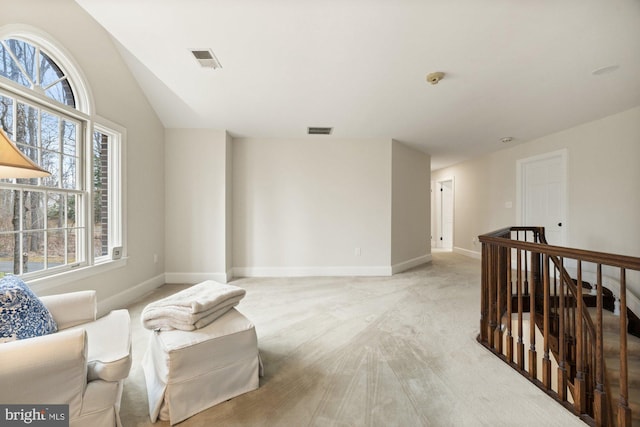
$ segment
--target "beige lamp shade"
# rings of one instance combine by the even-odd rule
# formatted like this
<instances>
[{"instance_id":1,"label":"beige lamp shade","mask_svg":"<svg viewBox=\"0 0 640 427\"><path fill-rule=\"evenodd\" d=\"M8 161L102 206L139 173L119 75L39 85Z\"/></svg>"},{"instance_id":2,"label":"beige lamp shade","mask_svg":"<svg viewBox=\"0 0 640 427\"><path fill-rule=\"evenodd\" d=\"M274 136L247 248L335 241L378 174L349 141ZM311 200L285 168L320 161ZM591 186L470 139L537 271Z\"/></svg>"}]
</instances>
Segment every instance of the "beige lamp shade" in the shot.
<instances>
[{"instance_id":1,"label":"beige lamp shade","mask_svg":"<svg viewBox=\"0 0 640 427\"><path fill-rule=\"evenodd\" d=\"M0 129L0 178L29 178L50 176L50 173L40 167L20 151L14 143L12 143L2 129Z\"/></svg>"}]
</instances>

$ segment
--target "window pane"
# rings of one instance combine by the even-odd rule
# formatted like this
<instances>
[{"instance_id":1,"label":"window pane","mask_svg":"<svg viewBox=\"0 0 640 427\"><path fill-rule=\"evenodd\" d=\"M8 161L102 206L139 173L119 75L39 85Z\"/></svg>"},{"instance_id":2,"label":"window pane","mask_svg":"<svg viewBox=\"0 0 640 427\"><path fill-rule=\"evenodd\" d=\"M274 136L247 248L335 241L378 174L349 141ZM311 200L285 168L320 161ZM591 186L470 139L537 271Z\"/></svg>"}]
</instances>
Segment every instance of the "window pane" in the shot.
<instances>
[{"instance_id":1,"label":"window pane","mask_svg":"<svg viewBox=\"0 0 640 427\"><path fill-rule=\"evenodd\" d=\"M36 81L35 75L36 65L36 48L33 46L23 41L12 39L6 41L8 47L15 56L19 63L27 74L27 76L32 83ZM32 85L27 84L28 87Z\"/></svg>"},{"instance_id":2,"label":"window pane","mask_svg":"<svg viewBox=\"0 0 640 427\"><path fill-rule=\"evenodd\" d=\"M47 232L47 262L49 268L61 265L63 265L65 261L66 246L65 243L65 230L54 230Z\"/></svg>"},{"instance_id":3,"label":"window pane","mask_svg":"<svg viewBox=\"0 0 640 427\"><path fill-rule=\"evenodd\" d=\"M37 147L39 122L38 109L22 103L17 103L17 119L16 142L33 147Z\"/></svg>"},{"instance_id":4,"label":"window pane","mask_svg":"<svg viewBox=\"0 0 640 427\"><path fill-rule=\"evenodd\" d=\"M47 200L47 228L51 230L52 229L59 229L64 227L65 223L65 217L64 212L65 204L63 203L64 195L56 193L48 193Z\"/></svg>"},{"instance_id":5,"label":"window pane","mask_svg":"<svg viewBox=\"0 0 640 427\"><path fill-rule=\"evenodd\" d=\"M67 263L74 263L78 261L77 254L76 250L78 245L78 239L80 235L80 230L72 229L67 231Z\"/></svg>"},{"instance_id":6,"label":"window pane","mask_svg":"<svg viewBox=\"0 0 640 427\"><path fill-rule=\"evenodd\" d=\"M77 160L75 157L67 156L63 156L63 162L62 187L68 189L75 189L77 180L76 178L77 170Z\"/></svg>"},{"instance_id":7,"label":"window pane","mask_svg":"<svg viewBox=\"0 0 640 427\"><path fill-rule=\"evenodd\" d=\"M2 189L0 192L0 233L7 232L13 232L19 228L19 208L15 204L16 200L19 200L19 190ZM2 250L1 246L0 250Z\"/></svg>"},{"instance_id":8,"label":"window pane","mask_svg":"<svg viewBox=\"0 0 640 427\"><path fill-rule=\"evenodd\" d=\"M59 102L75 108L75 102L71 88L68 82L65 77L65 79L57 83L50 87L45 90L45 94L49 97Z\"/></svg>"},{"instance_id":9,"label":"window pane","mask_svg":"<svg viewBox=\"0 0 640 427\"><path fill-rule=\"evenodd\" d=\"M9 53L9 46L17 41L13 40L6 40L4 43L0 44L0 75L1 75L9 79L26 87L31 87L31 84L24 74L17 65Z\"/></svg>"},{"instance_id":10,"label":"window pane","mask_svg":"<svg viewBox=\"0 0 640 427\"><path fill-rule=\"evenodd\" d=\"M76 208L78 196L72 195L67 197L66 209L67 219L67 227L74 227L76 223Z\"/></svg>"},{"instance_id":11,"label":"window pane","mask_svg":"<svg viewBox=\"0 0 640 427\"><path fill-rule=\"evenodd\" d=\"M41 86L46 89L47 88L65 76L61 70L45 53L41 52L40 55L40 79L39 81Z\"/></svg>"},{"instance_id":12,"label":"window pane","mask_svg":"<svg viewBox=\"0 0 640 427\"><path fill-rule=\"evenodd\" d=\"M60 151L60 121L58 116L49 113L44 110L41 115L41 140L42 148L53 151Z\"/></svg>"},{"instance_id":13,"label":"window pane","mask_svg":"<svg viewBox=\"0 0 640 427\"><path fill-rule=\"evenodd\" d=\"M73 122L63 120L63 153L70 155L76 155L77 149L77 141L76 137L77 133L77 124Z\"/></svg>"},{"instance_id":14,"label":"window pane","mask_svg":"<svg viewBox=\"0 0 640 427\"><path fill-rule=\"evenodd\" d=\"M17 242L16 237L18 235L10 234L0 234L0 272L5 274L7 273L16 274L20 274L20 269L19 263L14 263L15 246Z\"/></svg>"},{"instance_id":15,"label":"window pane","mask_svg":"<svg viewBox=\"0 0 640 427\"><path fill-rule=\"evenodd\" d=\"M69 83L65 76L63 71L58 67L56 63L52 60L44 53L40 51L40 86L44 89L47 96L59 102L70 106L75 107L75 103L74 96Z\"/></svg>"},{"instance_id":16,"label":"window pane","mask_svg":"<svg viewBox=\"0 0 640 427\"><path fill-rule=\"evenodd\" d=\"M42 184L48 187L57 188L59 187L61 173L60 172L61 156L59 153L47 151L43 151L42 156L42 167L52 175L42 178Z\"/></svg>"},{"instance_id":17,"label":"window pane","mask_svg":"<svg viewBox=\"0 0 640 427\"><path fill-rule=\"evenodd\" d=\"M40 164L39 159L39 109L26 104L18 103L17 106L16 129L16 142L18 147L23 153L37 164ZM17 182L23 184L28 184L37 185L39 179L35 178L18 179Z\"/></svg>"},{"instance_id":18,"label":"window pane","mask_svg":"<svg viewBox=\"0 0 640 427\"><path fill-rule=\"evenodd\" d=\"M23 229L28 230L44 230L44 192L26 191L24 193L24 200Z\"/></svg>"},{"instance_id":19,"label":"window pane","mask_svg":"<svg viewBox=\"0 0 640 427\"><path fill-rule=\"evenodd\" d=\"M23 274L26 273L42 270L44 269L44 231L40 231L38 232L27 232L23 234L24 236L22 257L23 269Z\"/></svg>"},{"instance_id":20,"label":"window pane","mask_svg":"<svg viewBox=\"0 0 640 427\"><path fill-rule=\"evenodd\" d=\"M13 99L8 97L0 96L0 126L5 132L9 137L10 139L14 140L13 129Z\"/></svg>"}]
</instances>

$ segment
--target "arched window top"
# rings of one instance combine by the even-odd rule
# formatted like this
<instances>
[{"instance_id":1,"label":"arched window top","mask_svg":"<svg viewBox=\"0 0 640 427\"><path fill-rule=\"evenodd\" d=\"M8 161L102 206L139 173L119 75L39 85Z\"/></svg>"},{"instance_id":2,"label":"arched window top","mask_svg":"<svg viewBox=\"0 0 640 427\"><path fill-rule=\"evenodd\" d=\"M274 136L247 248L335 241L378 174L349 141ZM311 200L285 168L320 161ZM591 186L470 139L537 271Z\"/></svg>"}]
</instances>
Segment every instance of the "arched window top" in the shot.
<instances>
[{"instance_id":1,"label":"arched window top","mask_svg":"<svg viewBox=\"0 0 640 427\"><path fill-rule=\"evenodd\" d=\"M61 68L44 52L40 48L25 41L14 38L10 38L0 41L0 75L65 105L76 108L76 104L73 90L67 76Z\"/></svg>"},{"instance_id":2,"label":"arched window top","mask_svg":"<svg viewBox=\"0 0 640 427\"><path fill-rule=\"evenodd\" d=\"M36 29L22 25L8 25L0 28L0 79L5 78L26 89L34 92L44 99L51 100L77 110L86 114L91 114L92 108L88 88L82 75L70 55L47 35Z\"/></svg>"}]
</instances>

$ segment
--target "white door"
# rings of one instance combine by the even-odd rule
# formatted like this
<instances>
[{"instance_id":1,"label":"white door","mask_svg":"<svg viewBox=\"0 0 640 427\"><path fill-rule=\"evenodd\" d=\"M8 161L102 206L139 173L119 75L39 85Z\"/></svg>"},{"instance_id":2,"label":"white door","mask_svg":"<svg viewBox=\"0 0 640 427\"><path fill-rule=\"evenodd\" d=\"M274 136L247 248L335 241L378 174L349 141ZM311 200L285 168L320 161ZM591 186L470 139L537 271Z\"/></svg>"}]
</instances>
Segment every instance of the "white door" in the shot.
<instances>
[{"instance_id":1,"label":"white door","mask_svg":"<svg viewBox=\"0 0 640 427\"><path fill-rule=\"evenodd\" d=\"M565 245L566 237L566 189L566 151L564 150L518 161L519 191L521 225L528 226L544 226L547 242L552 245Z\"/></svg>"},{"instance_id":2,"label":"white door","mask_svg":"<svg viewBox=\"0 0 640 427\"><path fill-rule=\"evenodd\" d=\"M434 203L432 212L435 219L434 236L435 241L433 246L437 248L453 249L454 206L453 179L447 179L449 180L437 181L435 186Z\"/></svg>"},{"instance_id":3,"label":"white door","mask_svg":"<svg viewBox=\"0 0 640 427\"><path fill-rule=\"evenodd\" d=\"M441 247L447 249L453 249L453 226L454 222L453 207L453 180L441 181L441 205L442 211L441 216L442 220L441 237Z\"/></svg>"}]
</instances>

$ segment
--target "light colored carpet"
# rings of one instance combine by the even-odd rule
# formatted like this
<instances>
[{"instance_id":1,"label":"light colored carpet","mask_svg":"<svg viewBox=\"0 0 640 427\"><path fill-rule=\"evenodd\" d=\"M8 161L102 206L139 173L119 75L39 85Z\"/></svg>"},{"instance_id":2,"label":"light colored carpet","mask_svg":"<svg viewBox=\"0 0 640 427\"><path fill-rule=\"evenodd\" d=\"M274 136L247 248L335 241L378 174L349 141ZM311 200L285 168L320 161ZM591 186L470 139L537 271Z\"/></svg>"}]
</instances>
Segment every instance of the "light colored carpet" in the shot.
<instances>
[{"instance_id":1,"label":"light colored carpet","mask_svg":"<svg viewBox=\"0 0 640 427\"><path fill-rule=\"evenodd\" d=\"M392 277L302 278L250 278L234 280L232 284L245 288L248 293L237 308L254 322L266 371L258 389L213 407L181 423L181 427L210 426L551 426L585 426L581 421L478 344L480 261L450 253L433 253L433 263ZM141 327L139 313L147 303L183 289L182 285L166 285L129 307L133 319L134 363L124 390L121 413L124 427L168 426L167 422L150 423L143 372L140 363L150 332Z\"/></svg>"}]
</instances>

